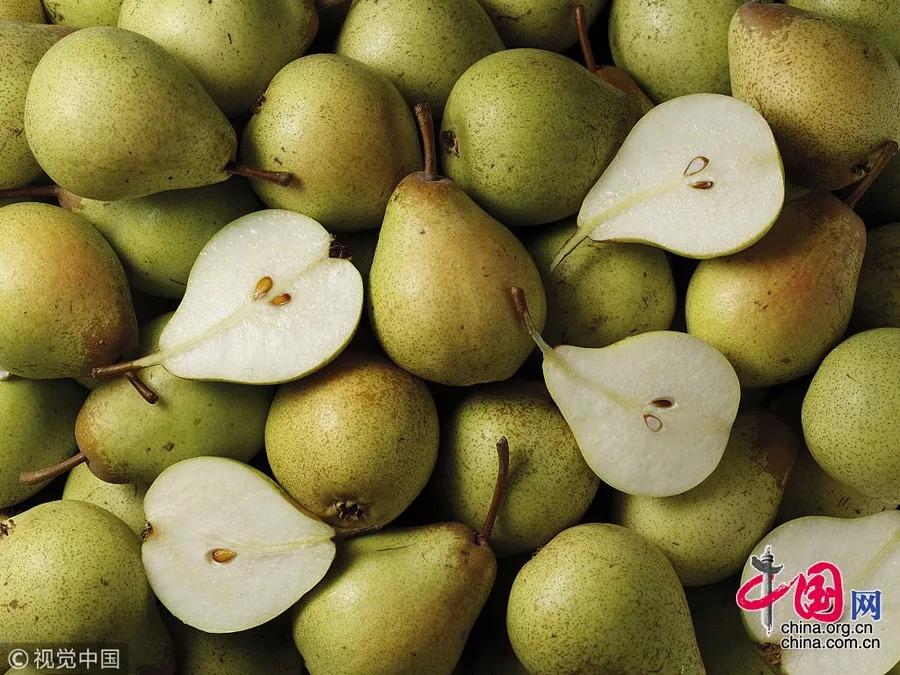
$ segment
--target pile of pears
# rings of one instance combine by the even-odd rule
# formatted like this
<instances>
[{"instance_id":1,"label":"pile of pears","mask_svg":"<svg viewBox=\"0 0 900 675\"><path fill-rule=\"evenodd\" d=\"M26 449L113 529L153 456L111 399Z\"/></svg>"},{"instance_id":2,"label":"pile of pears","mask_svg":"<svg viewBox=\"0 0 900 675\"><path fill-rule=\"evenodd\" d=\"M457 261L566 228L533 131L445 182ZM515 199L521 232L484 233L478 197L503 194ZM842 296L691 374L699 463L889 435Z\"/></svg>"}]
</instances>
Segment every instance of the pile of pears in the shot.
<instances>
[{"instance_id":1,"label":"pile of pears","mask_svg":"<svg viewBox=\"0 0 900 675\"><path fill-rule=\"evenodd\" d=\"M900 673L900 158L900 0L584 0L579 4L549 0L0 0L0 672L57 672L20 659L40 648L120 648L120 672L135 675L641 674ZM735 596L768 551L782 567L775 586L823 559L839 565L847 588L840 624L868 623L878 649L798 649L787 640L790 599L776 603L774 628L738 606ZM881 618L851 616L850 588L882 591Z\"/></svg>"}]
</instances>

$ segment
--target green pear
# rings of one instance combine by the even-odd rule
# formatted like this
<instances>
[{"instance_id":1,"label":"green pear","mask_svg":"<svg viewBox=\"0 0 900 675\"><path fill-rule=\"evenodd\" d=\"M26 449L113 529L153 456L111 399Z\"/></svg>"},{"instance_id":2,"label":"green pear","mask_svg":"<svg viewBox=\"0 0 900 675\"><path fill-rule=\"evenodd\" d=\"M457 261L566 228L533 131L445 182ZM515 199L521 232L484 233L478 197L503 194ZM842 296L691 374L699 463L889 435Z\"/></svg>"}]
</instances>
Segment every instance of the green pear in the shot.
<instances>
[{"instance_id":1,"label":"green pear","mask_svg":"<svg viewBox=\"0 0 900 675\"><path fill-rule=\"evenodd\" d=\"M745 388L767 386L795 379L813 371L826 352L840 340L849 321L866 239L865 227L859 217L838 199L825 193L813 193L786 203L775 225L756 245L730 256L702 261L692 276L686 295L685 310L688 331L715 347L730 360Z\"/></svg>"},{"instance_id":2,"label":"green pear","mask_svg":"<svg viewBox=\"0 0 900 675\"><path fill-rule=\"evenodd\" d=\"M482 207L508 225L535 225L559 220L574 214L615 154L637 117L628 95L601 80L572 60L545 50L513 49L486 56L467 70L454 85L446 105L441 130L442 161L445 172Z\"/></svg>"},{"instance_id":3,"label":"green pear","mask_svg":"<svg viewBox=\"0 0 900 675\"><path fill-rule=\"evenodd\" d=\"M41 0L0 0L0 21L6 21L36 23L42 24L46 23L43 7ZM4 63L9 64L8 60L4 59Z\"/></svg>"},{"instance_id":4,"label":"green pear","mask_svg":"<svg viewBox=\"0 0 900 675\"><path fill-rule=\"evenodd\" d=\"M454 84L468 67L487 55L504 49L504 45L487 15L477 0L446 0L440 3L423 3L416 0L357 0L351 6L337 40L335 51L342 56L360 61L388 79L395 85L410 106L427 101L439 118Z\"/></svg>"},{"instance_id":5,"label":"green pear","mask_svg":"<svg viewBox=\"0 0 900 675\"><path fill-rule=\"evenodd\" d=\"M648 2L644 0L613 0L609 21L609 37L612 56L616 65L626 70L655 102L695 93L730 94L728 48L728 28L734 13L744 0L666 0L662 2Z\"/></svg>"},{"instance_id":6,"label":"green pear","mask_svg":"<svg viewBox=\"0 0 900 675\"><path fill-rule=\"evenodd\" d=\"M357 354L344 354L323 370L299 381L283 385L274 399L265 428L266 454L275 478L283 488L307 510L337 528L354 529L383 526L400 515L423 489L433 471L438 449L438 416L432 397L424 383L381 356Z\"/></svg>"},{"instance_id":7,"label":"green pear","mask_svg":"<svg viewBox=\"0 0 900 675\"><path fill-rule=\"evenodd\" d=\"M127 645L129 661L126 673L174 673L174 656L171 640L164 628L142 566L140 541L124 522L101 507L78 501L56 501L39 505L0 524L0 605L6 609L0 614L0 633L5 641L0 646L0 662L6 663L8 651L14 647L35 644L68 646L87 645Z\"/></svg>"},{"instance_id":8,"label":"green pear","mask_svg":"<svg viewBox=\"0 0 900 675\"><path fill-rule=\"evenodd\" d=\"M578 40L573 4L565 0L530 0L526 3L516 0L479 0L494 23L505 45L510 48L525 47L561 52L573 46ZM586 25L591 26L607 5L609 0L586 0L581 3L584 7Z\"/></svg>"},{"instance_id":9,"label":"green pear","mask_svg":"<svg viewBox=\"0 0 900 675\"><path fill-rule=\"evenodd\" d=\"M516 654L530 674L573 673L640 673L661 672L700 674L704 672L684 592L670 563L655 546L631 530L610 524L589 523L566 529L540 550L520 571L512 587L507 614L507 629Z\"/></svg>"},{"instance_id":10,"label":"green pear","mask_svg":"<svg viewBox=\"0 0 900 675\"><path fill-rule=\"evenodd\" d=\"M851 184L862 177L886 141L900 139L900 123L896 112L900 107L900 66L895 58L871 36L858 33L840 24L785 5L747 2L734 14L729 31L729 60L733 96L753 106L762 113L771 127L784 159L788 180L817 189L832 190Z\"/></svg>"},{"instance_id":11,"label":"green pear","mask_svg":"<svg viewBox=\"0 0 900 675\"><path fill-rule=\"evenodd\" d=\"M676 291L668 258L663 250L646 245L615 242L596 242L588 238L567 256L565 264L550 271L550 264L558 252L576 231L576 225L572 220L553 227L543 229L525 242L544 281L547 298L547 317L543 335L550 344L563 343L581 347L603 347L630 336L651 331L668 329L674 316L676 304Z\"/></svg>"},{"instance_id":12,"label":"green pear","mask_svg":"<svg viewBox=\"0 0 900 675\"><path fill-rule=\"evenodd\" d=\"M70 472L66 480L61 499L87 502L104 508L124 521L136 534L140 535L146 524L143 507L143 500L147 489L130 484L120 484L108 483L96 477L86 465L78 465Z\"/></svg>"},{"instance_id":13,"label":"green pear","mask_svg":"<svg viewBox=\"0 0 900 675\"><path fill-rule=\"evenodd\" d=\"M900 60L900 2L896 0L881 0L875 3L868 0L786 0L785 4L822 16L838 20L857 29L862 33L867 33L879 39L898 60Z\"/></svg>"},{"instance_id":14,"label":"green pear","mask_svg":"<svg viewBox=\"0 0 900 675\"><path fill-rule=\"evenodd\" d=\"M116 26L118 19L122 0L43 0L44 9L51 22L55 24L62 24L77 29L96 26Z\"/></svg>"},{"instance_id":15,"label":"green pear","mask_svg":"<svg viewBox=\"0 0 900 675\"><path fill-rule=\"evenodd\" d=\"M244 179L236 177L225 182L193 189L169 191L131 200L101 201L85 199L64 191L60 192L60 204L91 222L107 240L122 262L133 287L154 297L179 298L183 296L191 268L204 245L223 227L239 217L260 209L260 204Z\"/></svg>"},{"instance_id":16,"label":"green pear","mask_svg":"<svg viewBox=\"0 0 900 675\"><path fill-rule=\"evenodd\" d=\"M868 232L868 241L860 272L852 318L854 326L865 329L869 328L890 327L900 328L900 223L893 223L876 228Z\"/></svg>"},{"instance_id":17,"label":"green pear","mask_svg":"<svg viewBox=\"0 0 900 675\"><path fill-rule=\"evenodd\" d=\"M0 24L0 60L4 65L0 75L0 169L0 189L14 188L24 186L40 177L43 172L32 154L24 135L24 112L29 81L37 63L50 47L71 31L67 28L25 23L8 23L4 19ZM0 3L0 16L2 16L2 3Z\"/></svg>"},{"instance_id":18,"label":"green pear","mask_svg":"<svg viewBox=\"0 0 900 675\"><path fill-rule=\"evenodd\" d=\"M359 62L333 54L314 54L294 61L277 73L263 96L263 101L247 125L242 140L242 155L245 161L292 172L296 178L291 186L283 187L264 181L253 181L253 187L268 206L300 212L320 222L329 230L352 231L378 228L392 190L405 175L421 166L414 121L403 98L391 82Z\"/></svg>"},{"instance_id":19,"label":"green pear","mask_svg":"<svg viewBox=\"0 0 900 675\"><path fill-rule=\"evenodd\" d=\"M594 498L600 482L585 462L570 429L541 382L511 381L477 388L459 400L448 414L433 482L435 509L440 517L475 527L485 520L495 484L491 469L496 463L495 442L501 436L508 438L510 458L509 478L492 533L491 545L499 557L537 549L564 529L578 522Z\"/></svg>"},{"instance_id":20,"label":"green pear","mask_svg":"<svg viewBox=\"0 0 900 675\"><path fill-rule=\"evenodd\" d=\"M874 498L892 502L900 502L900 436L896 432L900 419L900 328L879 328L854 335L837 346L824 360L813 378L802 406L803 430L810 452L823 469L835 478Z\"/></svg>"},{"instance_id":21,"label":"green pear","mask_svg":"<svg viewBox=\"0 0 900 675\"><path fill-rule=\"evenodd\" d=\"M0 510L15 505L37 493L47 482L27 486L19 481L20 472L33 470L64 460L75 452L74 423L85 396L83 390L74 382L63 380L31 380L14 377L0 381L0 475Z\"/></svg>"},{"instance_id":22,"label":"green pear","mask_svg":"<svg viewBox=\"0 0 900 675\"><path fill-rule=\"evenodd\" d=\"M738 415L722 459L712 474L698 486L682 494L669 497L647 497L616 493L613 502L611 520L636 532L659 547L668 558L685 586L705 585L723 580L742 569L750 552L764 534L770 530L795 458L797 442L790 428L769 412L745 412Z\"/></svg>"},{"instance_id":23,"label":"green pear","mask_svg":"<svg viewBox=\"0 0 900 675\"><path fill-rule=\"evenodd\" d=\"M56 378L88 375L92 367L112 363L122 354L133 348L137 339L137 326L130 295L122 265L101 235L84 219L58 207L37 203L19 203L0 208L0 303L3 319L0 323L0 365L9 372L31 378Z\"/></svg>"},{"instance_id":24,"label":"green pear","mask_svg":"<svg viewBox=\"0 0 900 675\"><path fill-rule=\"evenodd\" d=\"M32 153L46 173L63 188L82 197L100 200L132 199L167 190L202 186L227 180L226 166L234 159L236 140L234 129L190 71L164 49L146 37L119 28L101 27L84 29L65 37L48 50L36 67L29 86L25 109L25 131Z\"/></svg>"},{"instance_id":25,"label":"green pear","mask_svg":"<svg viewBox=\"0 0 900 675\"><path fill-rule=\"evenodd\" d=\"M190 69L223 112L229 117L242 115L251 109L274 75L286 64L300 57L312 41L318 28L318 19L312 0L259 0L255 2L184 2L180 0L123 0L118 19L118 27L145 35L177 57Z\"/></svg>"}]
</instances>

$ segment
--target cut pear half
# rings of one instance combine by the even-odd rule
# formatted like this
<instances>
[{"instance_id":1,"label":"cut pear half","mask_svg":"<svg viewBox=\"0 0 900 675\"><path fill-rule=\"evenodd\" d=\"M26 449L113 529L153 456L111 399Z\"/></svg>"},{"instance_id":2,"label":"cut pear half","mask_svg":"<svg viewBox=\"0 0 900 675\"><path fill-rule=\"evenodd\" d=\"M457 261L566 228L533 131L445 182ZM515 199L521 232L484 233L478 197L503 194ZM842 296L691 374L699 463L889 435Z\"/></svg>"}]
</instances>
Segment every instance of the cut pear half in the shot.
<instances>
[{"instance_id":1,"label":"cut pear half","mask_svg":"<svg viewBox=\"0 0 900 675\"><path fill-rule=\"evenodd\" d=\"M769 546L775 567L784 566L773 577L772 588L791 583L798 573L807 573L810 566L821 561L832 563L839 568L843 593L843 611L836 623L824 623L797 616L794 607L795 583L785 595L772 606L772 631L769 635L763 624L765 617L761 611L741 612L745 628L765 659L777 670L794 675L819 675L823 673L886 673L900 661L900 512L893 510L858 518L848 519L819 516L802 517L783 524L764 537L753 551L744 568L741 581L742 585L761 574L758 566L766 567L763 556ZM816 629L819 633L788 634L783 631L792 622ZM853 591L866 594L863 600L857 599L857 609L867 609L853 618ZM873 591L880 591L880 617L876 618ZM749 599L757 599L762 594L761 585L749 592ZM880 647L864 647L862 641L874 639L880 641ZM831 572L824 572L828 587L834 587ZM824 645L828 639L841 640L841 645ZM815 593L806 596L803 601L807 608ZM819 649L809 642L814 639L822 641Z\"/></svg>"},{"instance_id":2,"label":"cut pear half","mask_svg":"<svg viewBox=\"0 0 900 675\"><path fill-rule=\"evenodd\" d=\"M599 241L645 242L689 258L709 258L730 254L750 246L765 234L778 216L784 200L784 177L781 159L773 134L764 118L749 105L731 97L718 94L694 94L672 99L653 108L635 125L614 158L584 200L577 219L578 230L553 259L552 270L586 237Z\"/></svg>"},{"instance_id":3,"label":"cut pear half","mask_svg":"<svg viewBox=\"0 0 900 675\"><path fill-rule=\"evenodd\" d=\"M697 337L674 331L656 331L630 337L603 348L583 348L565 345L551 348L534 328L521 289L512 289L516 304L531 336L543 354L543 370L546 387L572 431L587 465L604 481L619 491L634 495L660 497L676 495L695 487L711 474L722 458L740 402L740 385L734 369L721 353Z\"/></svg>"},{"instance_id":4,"label":"cut pear half","mask_svg":"<svg viewBox=\"0 0 900 675\"><path fill-rule=\"evenodd\" d=\"M302 510L275 482L250 466L225 458L203 457L183 460L162 472L145 495L144 508L147 521L142 549L142 558L149 583L160 602L182 622L209 633L225 633L246 630L267 622L288 609L323 578L335 557L334 529Z\"/></svg>"},{"instance_id":5,"label":"cut pear half","mask_svg":"<svg viewBox=\"0 0 900 675\"><path fill-rule=\"evenodd\" d=\"M356 330L363 307L363 284L358 270L333 247L333 238L317 221L297 213L275 209L256 212L239 218L223 228L205 246L192 269L183 300L159 339L159 352L133 361L94 369L94 377L108 376L160 364L175 376L189 379L216 380L253 384L273 384L297 379L328 363L347 345Z\"/></svg>"}]
</instances>

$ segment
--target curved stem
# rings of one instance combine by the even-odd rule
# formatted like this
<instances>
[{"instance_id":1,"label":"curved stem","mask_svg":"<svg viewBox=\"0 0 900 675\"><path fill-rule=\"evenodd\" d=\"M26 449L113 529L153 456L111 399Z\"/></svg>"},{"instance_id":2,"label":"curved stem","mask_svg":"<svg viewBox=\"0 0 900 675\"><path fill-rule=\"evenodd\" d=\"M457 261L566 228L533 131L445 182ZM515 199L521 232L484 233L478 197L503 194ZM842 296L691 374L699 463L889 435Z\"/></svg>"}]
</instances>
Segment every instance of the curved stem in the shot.
<instances>
[{"instance_id":1,"label":"curved stem","mask_svg":"<svg viewBox=\"0 0 900 675\"><path fill-rule=\"evenodd\" d=\"M138 377L137 373L132 372L126 372L125 376L128 381L145 400L152 405L158 402L159 398L158 394Z\"/></svg>"},{"instance_id":2,"label":"curved stem","mask_svg":"<svg viewBox=\"0 0 900 675\"><path fill-rule=\"evenodd\" d=\"M434 130L433 117L430 105L426 102L421 102L416 104L414 109L421 137L423 147L424 163L424 171L428 180L432 181L438 179L436 146Z\"/></svg>"},{"instance_id":3,"label":"curved stem","mask_svg":"<svg viewBox=\"0 0 900 675\"><path fill-rule=\"evenodd\" d=\"M574 7L575 18L578 38L582 53L585 67L594 74L597 70L597 65L589 39L587 22L585 9L582 4L576 4Z\"/></svg>"},{"instance_id":4,"label":"curved stem","mask_svg":"<svg viewBox=\"0 0 900 675\"><path fill-rule=\"evenodd\" d=\"M524 289L517 287L512 287L510 291L516 311L529 334L544 356L553 355L553 350L536 329L528 308Z\"/></svg>"},{"instance_id":5,"label":"curved stem","mask_svg":"<svg viewBox=\"0 0 900 675\"><path fill-rule=\"evenodd\" d=\"M22 483L28 485L37 485L53 479L66 473L77 466L87 461L87 456L80 450L77 454L53 466L34 471L20 473L19 480Z\"/></svg>"},{"instance_id":6,"label":"curved stem","mask_svg":"<svg viewBox=\"0 0 900 675\"><path fill-rule=\"evenodd\" d=\"M612 65L604 65L597 68L594 73L599 79L628 95L637 106L641 113L644 114L654 107L653 102L627 71Z\"/></svg>"},{"instance_id":7,"label":"curved stem","mask_svg":"<svg viewBox=\"0 0 900 675\"><path fill-rule=\"evenodd\" d=\"M477 540L479 544L483 545L487 543L492 532L496 518L503 500L507 481L509 465L509 447L507 437L501 437L497 442L496 446L498 457L498 472L494 491L489 509L483 526L481 531L477 536Z\"/></svg>"},{"instance_id":8,"label":"curved stem","mask_svg":"<svg viewBox=\"0 0 900 675\"><path fill-rule=\"evenodd\" d=\"M889 164L898 151L898 143L892 140L887 142L882 146L882 150L869 171L844 200L848 207L854 209L857 203Z\"/></svg>"},{"instance_id":9,"label":"curved stem","mask_svg":"<svg viewBox=\"0 0 900 675\"><path fill-rule=\"evenodd\" d=\"M18 188L0 190L0 198L58 198L62 189L57 185L49 185L47 186L33 186Z\"/></svg>"},{"instance_id":10,"label":"curved stem","mask_svg":"<svg viewBox=\"0 0 900 675\"><path fill-rule=\"evenodd\" d=\"M291 172L271 171L262 169L237 162L232 162L225 166L225 171L231 174L251 178L255 178L267 181L285 187L290 186L294 180L294 176Z\"/></svg>"}]
</instances>

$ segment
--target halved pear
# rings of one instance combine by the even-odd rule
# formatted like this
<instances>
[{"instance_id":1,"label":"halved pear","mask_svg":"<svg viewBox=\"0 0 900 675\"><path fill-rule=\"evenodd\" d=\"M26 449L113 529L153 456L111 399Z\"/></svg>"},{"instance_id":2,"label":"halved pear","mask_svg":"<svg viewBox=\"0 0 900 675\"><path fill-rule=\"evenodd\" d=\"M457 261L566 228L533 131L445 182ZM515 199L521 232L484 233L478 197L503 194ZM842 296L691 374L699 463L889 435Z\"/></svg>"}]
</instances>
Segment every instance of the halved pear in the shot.
<instances>
[{"instance_id":1,"label":"halved pear","mask_svg":"<svg viewBox=\"0 0 900 675\"><path fill-rule=\"evenodd\" d=\"M893 510L853 519L813 516L799 518L783 524L764 537L753 551L742 573L742 584L761 572L751 564L752 556L761 557L767 546L771 547L775 565L784 565L773 580L773 588L790 581L800 572L806 573L810 566L820 561L831 562L840 569L844 599L844 611L836 626L810 620L802 622L793 609L794 587L773 606L772 634L767 636L758 612L742 612L744 625L754 643L774 670L795 675L818 675L822 673L885 673L900 661L900 511ZM846 642L843 648L783 648L782 640L791 638L780 629L789 622L817 624L820 634L795 634L793 638L818 639L824 644L826 639L880 640L880 648L851 648ZM852 620L853 591L881 591L881 614L878 620L865 613ZM750 593L751 598L758 598L762 590L758 588ZM861 628L860 624L870 624L871 628ZM825 573L830 586L831 577Z\"/></svg>"},{"instance_id":2,"label":"halved pear","mask_svg":"<svg viewBox=\"0 0 900 675\"><path fill-rule=\"evenodd\" d=\"M190 379L215 380L252 384L274 384L296 379L328 363L348 344L356 329L362 312L363 288L360 274L349 260L332 256L333 237L316 221L298 213L276 209L257 212L241 217L224 227L204 247L190 273L184 298L159 339L159 352L128 363L95 369L94 376L106 376L160 364L175 376Z\"/></svg>"},{"instance_id":3,"label":"halved pear","mask_svg":"<svg viewBox=\"0 0 900 675\"><path fill-rule=\"evenodd\" d=\"M334 529L303 511L274 481L255 469L234 460L212 457L186 459L164 470L149 489L143 503L147 522L143 535L142 558L147 577L156 596L171 613L186 624L209 633L228 633L246 630L262 624L284 612L323 578L335 557Z\"/></svg>"},{"instance_id":4,"label":"halved pear","mask_svg":"<svg viewBox=\"0 0 900 675\"><path fill-rule=\"evenodd\" d=\"M513 289L513 296L529 332L543 354L543 370L546 386L572 431L587 464L603 481L620 491L634 495L662 497L680 494L700 484L715 469L723 455L740 402L740 388L736 372L724 356L706 342L682 332L656 331L630 337L603 348L584 348L565 345L551 348L534 328L520 289Z\"/></svg>"},{"instance_id":5,"label":"halved pear","mask_svg":"<svg viewBox=\"0 0 900 675\"><path fill-rule=\"evenodd\" d=\"M768 123L754 108L732 97L716 94L694 94L671 99L650 110L632 129L617 154L585 198L578 216L578 230L552 261L551 270L587 236L596 241L619 241L648 243L689 258L711 258L742 250L761 238L776 220L784 200L784 174L780 155Z\"/></svg>"}]
</instances>

